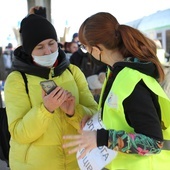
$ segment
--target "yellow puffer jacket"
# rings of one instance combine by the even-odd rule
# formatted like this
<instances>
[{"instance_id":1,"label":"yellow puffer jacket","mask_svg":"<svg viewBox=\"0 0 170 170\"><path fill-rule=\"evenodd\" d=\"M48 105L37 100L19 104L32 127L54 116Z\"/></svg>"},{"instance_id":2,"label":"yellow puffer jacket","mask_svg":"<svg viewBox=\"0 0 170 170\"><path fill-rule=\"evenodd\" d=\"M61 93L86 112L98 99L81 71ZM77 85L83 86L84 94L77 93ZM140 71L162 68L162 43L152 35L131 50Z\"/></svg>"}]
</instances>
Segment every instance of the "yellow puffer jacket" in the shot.
<instances>
[{"instance_id":1,"label":"yellow puffer jacket","mask_svg":"<svg viewBox=\"0 0 170 170\"><path fill-rule=\"evenodd\" d=\"M78 132L80 122L84 114L94 114L97 110L97 104L94 100L92 95L88 88L86 80L82 72L79 71L78 67L71 65L70 66L71 73L67 68L61 75L51 79L55 81L58 86L60 86L69 91L76 97L76 108L74 117L69 117L63 112L57 108L53 114L47 111L42 102L42 89L40 85L40 81L46 80L36 76L26 74L28 82L29 95L26 93L25 86L23 79L20 72L16 71L12 72L8 77L5 84L5 100L8 118L9 130L11 134L10 146L10 166L11 170L75 170L79 169L76 158L76 154L69 155L67 149L63 149L62 146L64 142L61 136L68 134L77 134Z\"/></svg>"}]
</instances>

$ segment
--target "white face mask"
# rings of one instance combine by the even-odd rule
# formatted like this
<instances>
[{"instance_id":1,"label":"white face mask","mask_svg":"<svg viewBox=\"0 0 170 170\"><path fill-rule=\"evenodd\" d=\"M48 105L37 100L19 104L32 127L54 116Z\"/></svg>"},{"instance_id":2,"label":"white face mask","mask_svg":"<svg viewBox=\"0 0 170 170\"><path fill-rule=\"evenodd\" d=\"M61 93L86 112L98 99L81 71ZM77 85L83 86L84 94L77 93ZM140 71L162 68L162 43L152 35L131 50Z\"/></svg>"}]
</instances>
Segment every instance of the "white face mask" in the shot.
<instances>
[{"instance_id":1,"label":"white face mask","mask_svg":"<svg viewBox=\"0 0 170 170\"><path fill-rule=\"evenodd\" d=\"M33 60L36 64L47 67L52 67L55 62L57 59L59 54L58 49L57 51L48 55L40 56L34 56L33 54L32 58L33 56Z\"/></svg>"}]
</instances>

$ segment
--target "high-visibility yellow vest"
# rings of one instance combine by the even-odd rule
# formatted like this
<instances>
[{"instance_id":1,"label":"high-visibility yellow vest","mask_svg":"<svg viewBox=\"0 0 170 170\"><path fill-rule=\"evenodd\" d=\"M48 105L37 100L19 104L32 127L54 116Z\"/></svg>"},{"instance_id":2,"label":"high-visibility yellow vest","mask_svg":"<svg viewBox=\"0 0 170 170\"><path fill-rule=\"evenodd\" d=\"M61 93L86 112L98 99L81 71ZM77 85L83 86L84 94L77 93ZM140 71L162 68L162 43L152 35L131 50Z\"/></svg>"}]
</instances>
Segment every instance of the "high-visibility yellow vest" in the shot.
<instances>
[{"instance_id":1,"label":"high-visibility yellow vest","mask_svg":"<svg viewBox=\"0 0 170 170\"><path fill-rule=\"evenodd\" d=\"M155 154L146 156L142 156L137 154L128 154L119 152L117 157L106 167L110 170L166 170L170 169L170 101L169 99L159 84L155 79L136 70L129 68L125 67L122 71L119 72L113 84L107 97L104 105L103 114L103 121L107 129L123 130L129 133L133 133L134 129L128 125L124 113L123 102L133 91L138 82L142 79L149 89L153 91L158 97L160 105L162 121L164 125L164 129L162 129L164 138L166 142L166 147L169 147L164 150L162 150L160 154ZM101 96L102 96L107 80L106 80L102 89ZM106 79L108 79L109 73L110 75L110 70L108 70L108 75ZM101 102L102 98L101 97L99 105L101 106Z\"/></svg>"}]
</instances>

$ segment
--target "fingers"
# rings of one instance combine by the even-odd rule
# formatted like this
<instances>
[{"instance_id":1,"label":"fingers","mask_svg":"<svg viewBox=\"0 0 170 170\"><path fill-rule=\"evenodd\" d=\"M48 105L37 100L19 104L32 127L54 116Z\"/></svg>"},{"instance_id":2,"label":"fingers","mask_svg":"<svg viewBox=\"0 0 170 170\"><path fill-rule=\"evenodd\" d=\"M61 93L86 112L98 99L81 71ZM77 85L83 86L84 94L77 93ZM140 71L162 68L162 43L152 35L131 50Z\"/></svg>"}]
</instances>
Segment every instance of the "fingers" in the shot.
<instances>
[{"instance_id":1,"label":"fingers","mask_svg":"<svg viewBox=\"0 0 170 170\"><path fill-rule=\"evenodd\" d=\"M66 89L65 93L66 91L67 99L70 100L74 100L74 97L70 91L69 93Z\"/></svg>"},{"instance_id":2,"label":"fingers","mask_svg":"<svg viewBox=\"0 0 170 170\"><path fill-rule=\"evenodd\" d=\"M74 142L70 142L70 143L65 144L64 143L63 148L72 147L76 145L77 146L67 152L70 154L77 153L79 150L80 153L80 157L79 155L78 159L82 159L85 155L86 156L87 153L91 151L86 147L87 146L81 145L76 142L72 143Z\"/></svg>"},{"instance_id":3,"label":"fingers","mask_svg":"<svg viewBox=\"0 0 170 170\"><path fill-rule=\"evenodd\" d=\"M66 95L65 90L60 87L57 87L48 95L52 97L50 98L52 98L56 101L61 105L67 98Z\"/></svg>"},{"instance_id":4,"label":"fingers","mask_svg":"<svg viewBox=\"0 0 170 170\"><path fill-rule=\"evenodd\" d=\"M75 147L67 152L70 154L77 152L79 149L80 151L80 145L81 141L80 143L81 137L81 135L66 135L68 136L63 136L63 139L67 140L70 139L74 140L74 141L63 144L63 148L64 148Z\"/></svg>"},{"instance_id":5,"label":"fingers","mask_svg":"<svg viewBox=\"0 0 170 170\"><path fill-rule=\"evenodd\" d=\"M76 146L79 150L80 143L79 145L80 142L76 140L77 141L70 142L63 145L63 148L75 147Z\"/></svg>"},{"instance_id":6,"label":"fingers","mask_svg":"<svg viewBox=\"0 0 170 170\"><path fill-rule=\"evenodd\" d=\"M79 149L80 151L79 146L78 146L76 147L75 148L68 151L69 155L70 154L76 153Z\"/></svg>"},{"instance_id":7,"label":"fingers","mask_svg":"<svg viewBox=\"0 0 170 170\"><path fill-rule=\"evenodd\" d=\"M74 140L71 142L69 142L65 144L63 144L63 148L66 148L75 147L71 149L67 152L70 154L76 153L77 152L85 148L86 147L82 144L80 143L82 143L81 136L82 135L66 135L68 136L63 136L63 139L69 140L68 139Z\"/></svg>"},{"instance_id":8,"label":"fingers","mask_svg":"<svg viewBox=\"0 0 170 170\"><path fill-rule=\"evenodd\" d=\"M64 99L68 99L66 98L72 97L72 94L66 90L65 90L62 88L58 86L59 87L57 87L50 93L54 98L56 95L57 98L61 98L61 100Z\"/></svg>"},{"instance_id":9,"label":"fingers","mask_svg":"<svg viewBox=\"0 0 170 170\"><path fill-rule=\"evenodd\" d=\"M89 153L93 148L93 146L91 146L91 143L94 143L90 140L89 142L85 136L86 136L86 132L87 131L80 131L82 130L78 131L82 134L80 135L69 135L63 136L63 139L67 140L71 140L71 142L65 143L63 146L63 148L69 148L71 149L67 152L70 154L72 154L78 152L80 153L80 157L79 155L78 159L81 159ZM83 134L84 132L85 134Z\"/></svg>"},{"instance_id":10,"label":"fingers","mask_svg":"<svg viewBox=\"0 0 170 170\"><path fill-rule=\"evenodd\" d=\"M62 98L60 100L62 101L63 99L67 100L66 99L74 97L72 95L72 93L68 92L68 91L63 89L62 87L58 86L49 94L48 95L54 98L55 97L57 99Z\"/></svg>"},{"instance_id":11,"label":"fingers","mask_svg":"<svg viewBox=\"0 0 170 170\"><path fill-rule=\"evenodd\" d=\"M63 148L67 148L77 146L79 147L81 143L81 139L82 135L67 135L62 137L64 138L62 139L67 140L72 140L72 142L65 143L63 146Z\"/></svg>"},{"instance_id":12,"label":"fingers","mask_svg":"<svg viewBox=\"0 0 170 170\"><path fill-rule=\"evenodd\" d=\"M42 97L45 97L46 96L46 92L42 89Z\"/></svg>"},{"instance_id":13,"label":"fingers","mask_svg":"<svg viewBox=\"0 0 170 170\"><path fill-rule=\"evenodd\" d=\"M81 135L67 135L62 137L64 138L62 139L67 139L65 140L72 139L80 139L81 137Z\"/></svg>"},{"instance_id":14,"label":"fingers","mask_svg":"<svg viewBox=\"0 0 170 170\"><path fill-rule=\"evenodd\" d=\"M48 95L51 95L53 97L57 95L59 96L63 93L63 89L62 88L58 86L59 87L57 87Z\"/></svg>"}]
</instances>

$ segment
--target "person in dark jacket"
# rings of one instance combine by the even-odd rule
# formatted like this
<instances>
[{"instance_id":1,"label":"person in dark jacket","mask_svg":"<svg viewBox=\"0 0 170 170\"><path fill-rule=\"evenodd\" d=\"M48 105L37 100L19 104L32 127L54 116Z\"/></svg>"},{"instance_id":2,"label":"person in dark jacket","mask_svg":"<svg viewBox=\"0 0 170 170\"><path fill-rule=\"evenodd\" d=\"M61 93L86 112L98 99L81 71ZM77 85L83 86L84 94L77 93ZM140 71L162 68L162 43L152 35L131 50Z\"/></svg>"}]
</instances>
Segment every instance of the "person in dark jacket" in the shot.
<instances>
[{"instance_id":1,"label":"person in dark jacket","mask_svg":"<svg viewBox=\"0 0 170 170\"><path fill-rule=\"evenodd\" d=\"M80 47L78 50L71 55L70 59L70 63L75 65L79 67L84 74L86 78L90 76L95 74L99 74L101 72L105 72L106 70L106 64L96 65L94 61L89 53L84 53L81 49Z\"/></svg>"},{"instance_id":2,"label":"person in dark jacket","mask_svg":"<svg viewBox=\"0 0 170 170\"><path fill-rule=\"evenodd\" d=\"M102 63L98 64L96 64L96 60L86 51L85 52L80 45L80 48L75 52L71 55L70 59L70 63L75 65L79 67L84 74L88 82L89 86L89 87L96 101L99 102L100 92L101 94L101 89L103 82L104 81L100 81L101 77L105 77L106 69L107 68L106 64ZM96 79L95 83L93 80L93 86L91 85L92 83L88 80L92 77L90 76L95 76Z\"/></svg>"}]
</instances>

